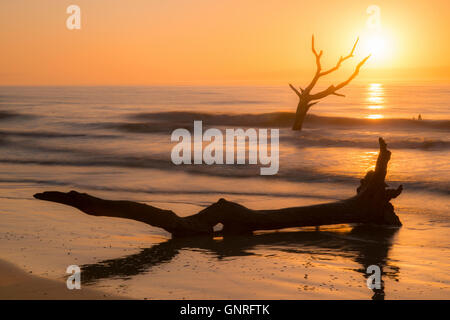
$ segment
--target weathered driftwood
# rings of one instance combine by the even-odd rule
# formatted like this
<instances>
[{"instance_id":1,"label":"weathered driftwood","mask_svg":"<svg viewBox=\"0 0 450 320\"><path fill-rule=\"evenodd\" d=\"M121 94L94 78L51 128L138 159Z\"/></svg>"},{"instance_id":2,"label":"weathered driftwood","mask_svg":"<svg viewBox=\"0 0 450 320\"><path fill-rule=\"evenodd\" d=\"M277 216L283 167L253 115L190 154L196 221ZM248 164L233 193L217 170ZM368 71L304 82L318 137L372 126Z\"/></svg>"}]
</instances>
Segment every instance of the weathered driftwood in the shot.
<instances>
[{"instance_id":1,"label":"weathered driftwood","mask_svg":"<svg viewBox=\"0 0 450 320\"><path fill-rule=\"evenodd\" d=\"M272 210L253 210L236 203L222 199L193 215L185 217L180 217L170 210L165 210L144 204L130 201L117 201L100 199L87 194L71 191L67 193L52 191L35 194L34 198L60 203L74 207L89 215L117 217L140 221L154 226L162 228L171 233L173 237L200 235L214 235L213 227L219 223L223 224L222 234L243 234L258 230L270 230L294 227L313 226L348 223L359 223L401 226L400 220L395 213L390 200L397 197L402 192L402 185L395 189L387 189L385 178L391 154L382 138L379 138L380 149L375 170L368 172L357 189L357 193L354 197L344 200L335 202L303 207L295 207Z\"/></svg>"}]
</instances>

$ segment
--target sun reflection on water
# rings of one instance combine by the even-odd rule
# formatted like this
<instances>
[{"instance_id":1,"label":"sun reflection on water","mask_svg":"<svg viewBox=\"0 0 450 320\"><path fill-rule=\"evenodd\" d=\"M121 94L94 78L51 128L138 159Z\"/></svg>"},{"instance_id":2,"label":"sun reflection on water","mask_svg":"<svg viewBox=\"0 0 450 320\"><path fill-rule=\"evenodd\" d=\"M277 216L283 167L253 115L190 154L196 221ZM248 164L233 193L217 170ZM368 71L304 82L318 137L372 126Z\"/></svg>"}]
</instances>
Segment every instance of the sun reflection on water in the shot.
<instances>
[{"instance_id":1,"label":"sun reflection on water","mask_svg":"<svg viewBox=\"0 0 450 320\"><path fill-rule=\"evenodd\" d=\"M368 109L376 110L379 109L383 109L383 106L377 105L372 105L368 106Z\"/></svg>"},{"instance_id":2,"label":"sun reflection on water","mask_svg":"<svg viewBox=\"0 0 450 320\"><path fill-rule=\"evenodd\" d=\"M366 100L368 103L367 109L372 110L379 110L384 109L384 89L381 83L371 83L368 87L367 95ZM370 114L365 117L365 118L370 119L381 119L385 117L381 114Z\"/></svg>"},{"instance_id":3,"label":"sun reflection on water","mask_svg":"<svg viewBox=\"0 0 450 320\"><path fill-rule=\"evenodd\" d=\"M367 115L366 118L369 119L381 119L385 117L381 114L369 114L371 115Z\"/></svg>"}]
</instances>

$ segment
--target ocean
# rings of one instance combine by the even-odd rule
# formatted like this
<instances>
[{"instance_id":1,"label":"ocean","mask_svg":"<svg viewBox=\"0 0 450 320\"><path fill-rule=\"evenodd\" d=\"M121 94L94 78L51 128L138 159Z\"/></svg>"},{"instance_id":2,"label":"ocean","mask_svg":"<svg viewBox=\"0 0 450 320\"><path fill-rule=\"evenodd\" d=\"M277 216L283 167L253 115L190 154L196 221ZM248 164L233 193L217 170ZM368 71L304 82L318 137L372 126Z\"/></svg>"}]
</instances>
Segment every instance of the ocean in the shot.
<instances>
[{"instance_id":1,"label":"ocean","mask_svg":"<svg viewBox=\"0 0 450 320\"><path fill-rule=\"evenodd\" d=\"M301 132L291 131L297 99L288 86L172 86L134 87L0 87L0 256L35 274L45 277L64 279L66 265L77 264L82 266L87 286L136 298L173 299L240 299L248 297L259 299L340 298L450 298L450 279L448 275L450 252L448 229L450 225L450 85L435 84L358 83L342 90L346 97L329 97L312 107ZM386 181L393 187L403 183L404 191L393 203L404 226L400 229L341 226L322 227L319 231L307 228L259 233L252 237L186 241L172 240L165 231L133 221L86 216L75 209L33 199L33 193L51 190L64 191L75 190L110 199L123 199L144 202L184 215L193 214L222 197L256 209L307 205L347 198L354 195L360 179L375 165L378 148L378 137L384 137L392 154ZM179 127L193 131L193 120L202 120L204 128L276 128L280 130L279 173L265 177L259 174L260 165L174 165L171 160L171 133ZM375 291L368 289L365 283L367 266L379 264L383 271L384 289Z\"/></svg>"}]
</instances>

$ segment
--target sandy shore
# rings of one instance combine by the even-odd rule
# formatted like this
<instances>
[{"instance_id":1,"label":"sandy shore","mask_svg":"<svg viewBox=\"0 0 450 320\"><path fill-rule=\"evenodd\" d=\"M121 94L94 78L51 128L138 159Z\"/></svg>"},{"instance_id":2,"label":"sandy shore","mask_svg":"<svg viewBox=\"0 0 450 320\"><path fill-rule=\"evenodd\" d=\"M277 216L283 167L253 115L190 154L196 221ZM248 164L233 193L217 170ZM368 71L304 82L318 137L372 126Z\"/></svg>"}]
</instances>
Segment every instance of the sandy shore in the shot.
<instances>
[{"instance_id":1,"label":"sandy shore","mask_svg":"<svg viewBox=\"0 0 450 320\"><path fill-rule=\"evenodd\" d=\"M0 257L9 262L0 262L0 299L110 299L126 297L137 299L372 299L376 294L366 286L367 267L374 264L382 266L384 289L377 295L389 299L448 299L450 295L448 231L448 209L442 207L442 200L434 195L428 197L408 192L396 201L396 207L404 225L400 229L339 226L321 227L320 232L309 228L261 233L248 237L173 240L159 229L132 220L87 216L72 208L28 198L36 189L25 188L19 192L11 187L2 192L10 192L2 200L0 231ZM236 199L251 207L260 208L270 200L274 207L302 205L321 201L318 199L260 199L250 196L246 203L243 197ZM82 290L68 290L64 282L68 265L78 265L83 269L81 277ZM168 205L172 195L167 195L167 202L153 204L186 214L200 209L184 203ZM118 199L119 195L98 195ZM216 195L212 195L204 201L209 203ZM439 207L435 210L431 210L434 203Z\"/></svg>"},{"instance_id":2,"label":"sandy shore","mask_svg":"<svg viewBox=\"0 0 450 320\"><path fill-rule=\"evenodd\" d=\"M123 299L123 298L99 291L91 289L69 290L66 286L65 282L61 281L51 280L46 279L29 274L12 264L3 260L0 260L0 299L4 300L17 299L37 300L44 299L61 299L65 300L72 299Z\"/></svg>"}]
</instances>

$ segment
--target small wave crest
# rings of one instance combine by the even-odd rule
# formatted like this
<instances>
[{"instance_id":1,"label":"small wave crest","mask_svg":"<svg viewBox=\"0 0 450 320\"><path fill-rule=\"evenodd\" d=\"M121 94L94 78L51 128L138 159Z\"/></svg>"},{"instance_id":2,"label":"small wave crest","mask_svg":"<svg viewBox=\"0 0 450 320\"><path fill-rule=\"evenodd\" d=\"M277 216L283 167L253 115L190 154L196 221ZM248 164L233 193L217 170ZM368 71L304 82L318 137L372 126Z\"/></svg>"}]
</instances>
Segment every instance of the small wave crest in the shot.
<instances>
[{"instance_id":1,"label":"small wave crest","mask_svg":"<svg viewBox=\"0 0 450 320\"><path fill-rule=\"evenodd\" d=\"M143 125L150 123L153 125L157 123L169 123L171 127L178 126L190 126L194 120L199 120L204 121L205 125L242 127L291 127L295 117L295 113L289 112L278 112L254 114L245 113L241 114L216 114L201 112L194 112L174 111L175 112L139 113L130 115L129 118L133 120L139 120L139 123L123 123L121 127L125 130L135 131L139 131L139 125L142 125L142 132L152 132L151 128ZM308 114L305 121L305 128L327 127L331 126L340 127L387 127L395 129L399 127L406 128L422 128L446 130L450 130L450 120L417 120L396 118L374 119L320 116L312 114Z\"/></svg>"},{"instance_id":2,"label":"small wave crest","mask_svg":"<svg viewBox=\"0 0 450 320\"><path fill-rule=\"evenodd\" d=\"M30 115L26 115L13 112L7 111L0 111L0 120L4 120L14 118L26 117L30 117Z\"/></svg>"},{"instance_id":3,"label":"small wave crest","mask_svg":"<svg viewBox=\"0 0 450 320\"><path fill-rule=\"evenodd\" d=\"M281 168L277 175L272 177L259 176L257 166L243 165L217 165L213 167L209 166L176 166L163 159L152 158L132 157L120 158L116 156L105 157L105 156L100 159L70 160L72 159L24 159L0 158L0 163L20 165L63 166L86 167L115 167L145 169L153 169L167 171L167 174L186 173L201 176L210 176L224 178L243 178L270 179L293 182L318 183L342 183L356 187L359 183L361 177L351 176L339 173L323 172L310 167L293 167ZM425 181L421 180L411 181L399 181L390 181L392 185L397 185L402 184L408 188L450 195L450 186L448 181ZM267 194L271 194L269 190Z\"/></svg>"},{"instance_id":4,"label":"small wave crest","mask_svg":"<svg viewBox=\"0 0 450 320\"><path fill-rule=\"evenodd\" d=\"M302 134L301 137L295 136L287 136L282 138L299 148L316 147L355 148L376 149L377 147L376 139L373 137L355 138L335 137L331 137L323 135L309 134ZM450 141L437 139L408 137L404 136L405 137L389 137L389 147L392 149L419 149L425 151L433 151L446 150L450 148Z\"/></svg>"}]
</instances>

